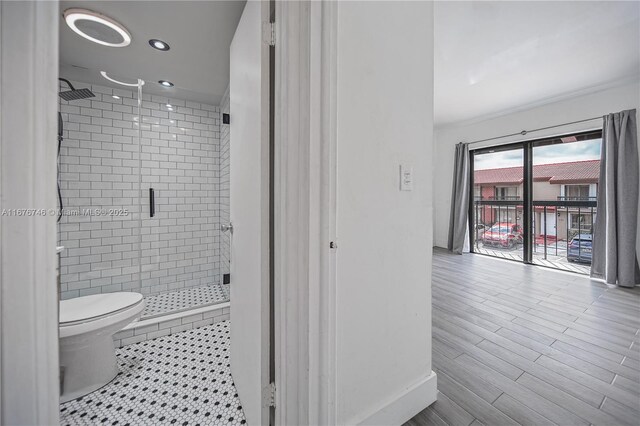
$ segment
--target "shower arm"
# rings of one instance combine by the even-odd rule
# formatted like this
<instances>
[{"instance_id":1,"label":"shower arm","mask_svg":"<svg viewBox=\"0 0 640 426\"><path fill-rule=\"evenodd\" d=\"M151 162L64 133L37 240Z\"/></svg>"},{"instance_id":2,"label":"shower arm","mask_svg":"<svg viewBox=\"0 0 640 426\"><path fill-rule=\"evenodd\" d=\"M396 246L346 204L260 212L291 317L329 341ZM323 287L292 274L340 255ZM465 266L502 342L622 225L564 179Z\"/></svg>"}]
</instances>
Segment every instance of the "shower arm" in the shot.
<instances>
[{"instance_id":1,"label":"shower arm","mask_svg":"<svg viewBox=\"0 0 640 426\"><path fill-rule=\"evenodd\" d=\"M73 85L72 85L70 81L64 78L59 77L58 79L63 82L67 84L68 85L70 90L75 91L75 89Z\"/></svg>"}]
</instances>

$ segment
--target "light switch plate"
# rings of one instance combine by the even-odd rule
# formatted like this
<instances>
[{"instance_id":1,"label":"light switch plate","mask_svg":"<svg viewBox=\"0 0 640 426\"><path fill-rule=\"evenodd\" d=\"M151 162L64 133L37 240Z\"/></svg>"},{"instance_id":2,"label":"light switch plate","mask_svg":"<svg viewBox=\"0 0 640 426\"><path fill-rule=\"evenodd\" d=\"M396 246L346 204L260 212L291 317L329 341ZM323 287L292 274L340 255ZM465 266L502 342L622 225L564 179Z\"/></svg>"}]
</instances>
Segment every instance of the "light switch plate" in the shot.
<instances>
[{"instance_id":1,"label":"light switch plate","mask_svg":"<svg viewBox=\"0 0 640 426\"><path fill-rule=\"evenodd\" d=\"M400 191L413 191L413 168L410 166L400 165Z\"/></svg>"}]
</instances>

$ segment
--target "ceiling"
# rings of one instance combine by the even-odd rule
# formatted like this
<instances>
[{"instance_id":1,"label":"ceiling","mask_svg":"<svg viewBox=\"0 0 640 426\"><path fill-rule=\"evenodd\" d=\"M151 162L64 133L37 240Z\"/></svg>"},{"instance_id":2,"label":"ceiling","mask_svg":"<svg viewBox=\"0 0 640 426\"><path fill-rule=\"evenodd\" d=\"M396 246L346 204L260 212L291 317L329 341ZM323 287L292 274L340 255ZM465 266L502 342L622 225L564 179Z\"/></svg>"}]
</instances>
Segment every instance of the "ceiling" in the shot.
<instances>
[{"instance_id":1,"label":"ceiling","mask_svg":"<svg viewBox=\"0 0 640 426\"><path fill-rule=\"evenodd\" d=\"M640 2L585 1L517 2L490 1L460 2L435 2L435 124L441 126L495 115L581 93L635 78L640 74ZM144 92L218 105L229 83L229 47L246 0L232 1L61 1L61 12L72 7L81 7L105 14L125 26L132 35L132 44L124 48L105 47L88 41L71 31L60 17L60 75L77 81L114 86L99 76L99 70L124 79L140 78L146 81ZM152 37L169 42L172 49L164 53L151 48L147 43ZM156 83L161 79L172 81L176 87L167 90Z\"/></svg>"},{"instance_id":2,"label":"ceiling","mask_svg":"<svg viewBox=\"0 0 640 426\"><path fill-rule=\"evenodd\" d=\"M576 1L526 2L479 1L475 2L435 2L435 124L441 126L496 115L572 95L593 91L625 81L640 78L640 2Z\"/></svg>"},{"instance_id":3,"label":"ceiling","mask_svg":"<svg viewBox=\"0 0 640 426\"><path fill-rule=\"evenodd\" d=\"M100 76L99 71L105 71L111 76L132 81L138 78L145 80L144 92L218 105L229 83L229 48L245 4L245 0L233 1L62 1L60 19L60 76L78 81L115 87ZM80 37L67 26L62 17L63 10L76 7L87 9L104 14L122 24L131 33L132 41L128 47L120 48L102 46ZM147 41L154 38L168 42L171 48L168 52L159 51L150 47ZM158 85L157 80L169 80L176 85L172 88L165 88Z\"/></svg>"}]
</instances>

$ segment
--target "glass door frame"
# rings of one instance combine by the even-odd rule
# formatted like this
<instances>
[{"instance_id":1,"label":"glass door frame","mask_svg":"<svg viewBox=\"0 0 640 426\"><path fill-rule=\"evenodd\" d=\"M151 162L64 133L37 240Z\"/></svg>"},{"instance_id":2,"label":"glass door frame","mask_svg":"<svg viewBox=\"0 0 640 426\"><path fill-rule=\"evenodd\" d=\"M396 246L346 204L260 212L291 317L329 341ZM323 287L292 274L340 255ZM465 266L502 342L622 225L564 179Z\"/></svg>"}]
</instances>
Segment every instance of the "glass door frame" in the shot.
<instances>
[{"instance_id":1,"label":"glass door frame","mask_svg":"<svg viewBox=\"0 0 640 426\"><path fill-rule=\"evenodd\" d=\"M477 253L474 249L476 241L475 224L475 209L477 201L475 199L474 168L474 159L476 154L482 154L523 149L523 189L522 200L492 200L491 204L510 206L523 206L523 264L533 264L533 251L534 233L532 220L534 211L533 188L533 148L562 143L564 138L575 137L577 142L594 139L602 138L602 128L583 131L548 137L478 148L469 150L469 185L468 228L470 248L470 253ZM563 201L537 201L534 205L545 207L575 207L579 207L585 202L565 200ZM597 206L597 201L588 201L592 208Z\"/></svg>"}]
</instances>

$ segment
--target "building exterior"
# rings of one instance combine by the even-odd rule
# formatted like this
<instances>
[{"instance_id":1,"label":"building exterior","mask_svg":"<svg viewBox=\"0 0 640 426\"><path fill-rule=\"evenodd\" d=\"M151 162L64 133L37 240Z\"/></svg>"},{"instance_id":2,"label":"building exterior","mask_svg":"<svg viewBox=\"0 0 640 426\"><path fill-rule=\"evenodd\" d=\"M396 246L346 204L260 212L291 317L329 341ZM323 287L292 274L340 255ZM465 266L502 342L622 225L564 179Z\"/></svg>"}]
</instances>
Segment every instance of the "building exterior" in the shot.
<instances>
[{"instance_id":1,"label":"building exterior","mask_svg":"<svg viewBox=\"0 0 640 426\"><path fill-rule=\"evenodd\" d=\"M600 160L581 161L534 165L533 172L534 236L544 238L545 234L548 239L567 240L579 233L584 234L592 233L596 210L592 207L544 206L535 203L545 201L596 201ZM474 171L474 193L476 201L498 201L502 203L475 205L476 223L489 226L497 222L523 224L522 205L523 183L523 167L494 168Z\"/></svg>"}]
</instances>

